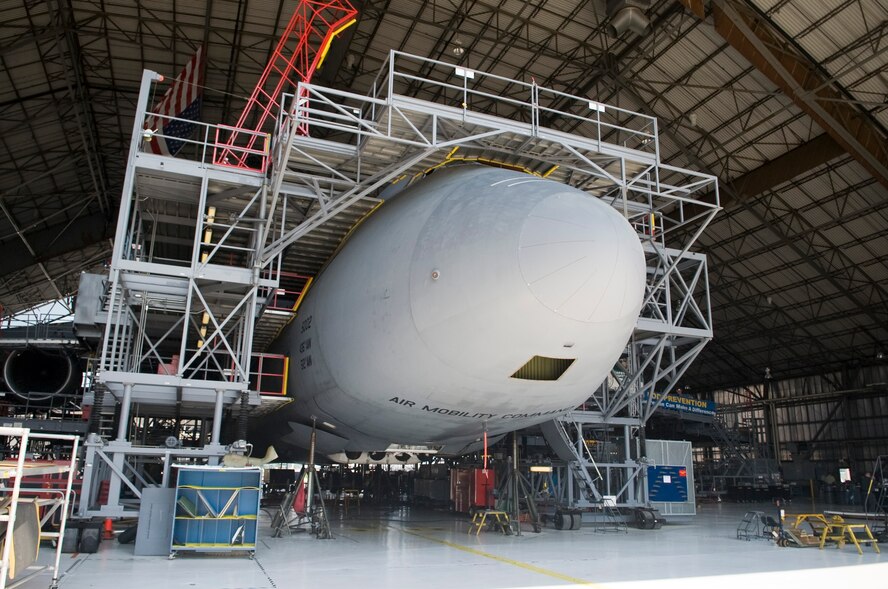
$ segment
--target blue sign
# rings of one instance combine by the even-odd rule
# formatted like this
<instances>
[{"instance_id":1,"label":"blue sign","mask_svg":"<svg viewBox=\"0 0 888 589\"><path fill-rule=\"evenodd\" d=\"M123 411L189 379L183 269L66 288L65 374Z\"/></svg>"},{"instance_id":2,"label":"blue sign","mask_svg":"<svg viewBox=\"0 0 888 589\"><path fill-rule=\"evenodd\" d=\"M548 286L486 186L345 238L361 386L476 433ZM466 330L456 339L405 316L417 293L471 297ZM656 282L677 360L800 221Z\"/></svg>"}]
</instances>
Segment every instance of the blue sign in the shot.
<instances>
[{"instance_id":1,"label":"blue sign","mask_svg":"<svg viewBox=\"0 0 888 589\"><path fill-rule=\"evenodd\" d=\"M659 502L688 502L687 468L683 466L649 466L647 472L648 494L650 501Z\"/></svg>"},{"instance_id":2,"label":"blue sign","mask_svg":"<svg viewBox=\"0 0 888 589\"><path fill-rule=\"evenodd\" d=\"M717 404L713 401L696 399L675 394L670 394L659 404L659 409L697 414L711 417L715 417L717 409ZM663 395L654 392L653 397L655 401L659 400Z\"/></svg>"}]
</instances>

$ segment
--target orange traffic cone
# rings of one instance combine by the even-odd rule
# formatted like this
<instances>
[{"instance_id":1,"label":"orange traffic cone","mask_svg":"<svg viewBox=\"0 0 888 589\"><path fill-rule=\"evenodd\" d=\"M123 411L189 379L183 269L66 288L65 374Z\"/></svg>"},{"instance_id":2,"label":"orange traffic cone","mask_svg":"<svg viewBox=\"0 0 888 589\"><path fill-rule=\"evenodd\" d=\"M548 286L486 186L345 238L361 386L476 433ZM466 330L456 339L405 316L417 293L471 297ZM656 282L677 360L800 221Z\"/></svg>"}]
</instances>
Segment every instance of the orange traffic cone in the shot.
<instances>
[{"instance_id":1,"label":"orange traffic cone","mask_svg":"<svg viewBox=\"0 0 888 589\"><path fill-rule=\"evenodd\" d=\"M111 518L105 518L103 526L103 539L108 540L113 539L114 535L113 530L113 523Z\"/></svg>"}]
</instances>

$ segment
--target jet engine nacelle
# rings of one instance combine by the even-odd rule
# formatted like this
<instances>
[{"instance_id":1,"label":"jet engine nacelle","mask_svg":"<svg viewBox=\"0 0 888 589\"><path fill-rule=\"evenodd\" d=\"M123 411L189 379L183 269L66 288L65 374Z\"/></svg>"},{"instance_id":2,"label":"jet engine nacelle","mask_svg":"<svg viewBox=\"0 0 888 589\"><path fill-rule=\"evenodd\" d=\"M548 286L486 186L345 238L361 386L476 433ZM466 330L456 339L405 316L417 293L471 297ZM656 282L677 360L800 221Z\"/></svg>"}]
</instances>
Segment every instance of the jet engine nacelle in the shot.
<instances>
[{"instance_id":1,"label":"jet engine nacelle","mask_svg":"<svg viewBox=\"0 0 888 589\"><path fill-rule=\"evenodd\" d=\"M78 385L82 376L82 371L75 356L63 350L45 349L30 347L9 352L3 364L3 378L8 389L19 398L32 402L45 402L58 395L70 392Z\"/></svg>"}]
</instances>

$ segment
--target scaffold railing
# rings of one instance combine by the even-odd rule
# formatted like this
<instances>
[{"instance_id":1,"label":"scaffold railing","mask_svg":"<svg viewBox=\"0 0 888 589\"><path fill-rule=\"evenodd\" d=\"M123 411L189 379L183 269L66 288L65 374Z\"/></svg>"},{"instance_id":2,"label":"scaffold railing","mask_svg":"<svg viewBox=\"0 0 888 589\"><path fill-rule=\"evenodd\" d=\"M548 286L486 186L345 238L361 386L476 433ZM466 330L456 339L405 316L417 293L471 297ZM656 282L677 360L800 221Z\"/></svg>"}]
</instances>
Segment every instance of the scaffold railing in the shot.
<instances>
[{"instance_id":1,"label":"scaffold railing","mask_svg":"<svg viewBox=\"0 0 888 589\"><path fill-rule=\"evenodd\" d=\"M196 120L179 118L157 112L147 111L146 118L151 117L160 122L157 130L144 130L140 149L142 153L151 154L149 142L161 139L184 143L182 149L173 157L190 161L234 167L245 171L263 174L268 170L270 147L270 134L222 124L211 124ZM184 125L194 125L197 130L187 137L165 135L162 130L170 124L177 122Z\"/></svg>"},{"instance_id":2,"label":"scaffold railing","mask_svg":"<svg viewBox=\"0 0 888 589\"><path fill-rule=\"evenodd\" d=\"M0 462L0 480L5 481L2 493L8 497L8 502L0 520L6 522L0 567L0 589L7 587L8 576L14 545L14 535L19 530L15 524L21 495L43 495L43 513L58 513L59 526L57 532L45 531L40 528L46 519L38 519L38 541L51 540L55 542L55 551L50 589L57 589L61 575L60 561L71 502L73 484L77 469L79 437L72 435L41 433L32 433L29 428L9 427L0 427L0 437L9 440L15 439L17 455L13 460ZM29 444L36 440L48 443L64 444L69 459L62 461L38 461L28 460ZM47 474L63 474L62 489L51 490L43 488L36 489L27 487L27 477ZM17 586L29 578L18 574L13 586Z\"/></svg>"},{"instance_id":3,"label":"scaffold railing","mask_svg":"<svg viewBox=\"0 0 888 589\"><path fill-rule=\"evenodd\" d=\"M544 122L556 119L565 120L584 126L582 131L576 134L595 139L600 147L607 144L618 145L647 155L641 159L658 159L659 147L657 118L538 85L532 77L530 81L518 80L441 61L392 50L380 68L368 96L376 100L370 103L371 109L380 103L392 105L396 95L408 93L419 98L446 105L455 105L467 112L483 113L529 123L534 131L546 126ZM393 117L385 119L390 134ZM369 119L376 119L376 111L371 111Z\"/></svg>"},{"instance_id":4,"label":"scaffold railing","mask_svg":"<svg viewBox=\"0 0 888 589\"><path fill-rule=\"evenodd\" d=\"M315 201L319 212L266 245L263 256L275 255L326 220L398 177L409 177L447 159L458 148L463 155L508 163L578 187L614 206L639 227L642 239L664 243L667 238L686 253L720 208L716 177L661 163L656 118L543 87L532 81L519 81L442 62L392 51L367 96L301 82L295 94L283 97L272 151L271 200L273 208L287 196L293 202ZM568 124L575 125L569 132L558 129Z\"/></svg>"}]
</instances>

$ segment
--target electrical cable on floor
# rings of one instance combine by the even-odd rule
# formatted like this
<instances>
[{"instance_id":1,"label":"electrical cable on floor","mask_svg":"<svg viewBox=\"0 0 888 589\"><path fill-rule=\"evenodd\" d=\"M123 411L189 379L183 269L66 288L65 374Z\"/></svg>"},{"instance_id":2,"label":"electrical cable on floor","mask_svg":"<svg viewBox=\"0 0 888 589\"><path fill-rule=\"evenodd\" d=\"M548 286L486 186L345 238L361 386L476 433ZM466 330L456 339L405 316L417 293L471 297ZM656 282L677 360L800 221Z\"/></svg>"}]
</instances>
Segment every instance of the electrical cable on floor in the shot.
<instances>
[{"instance_id":1,"label":"electrical cable on floor","mask_svg":"<svg viewBox=\"0 0 888 589\"><path fill-rule=\"evenodd\" d=\"M277 585L268 573L257 557L254 556L252 560L255 562L258 567L266 577L269 583L272 588L277 589Z\"/></svg>"}]
</instances>

